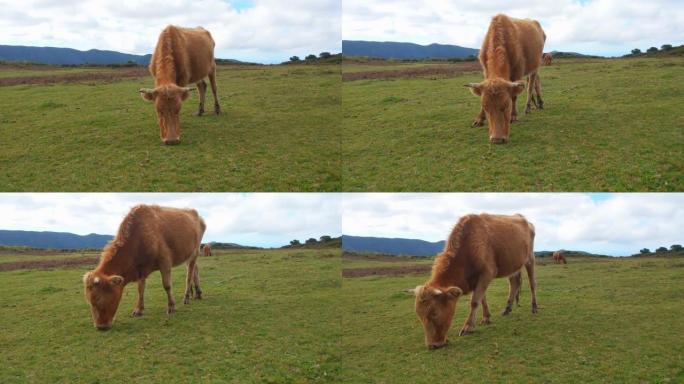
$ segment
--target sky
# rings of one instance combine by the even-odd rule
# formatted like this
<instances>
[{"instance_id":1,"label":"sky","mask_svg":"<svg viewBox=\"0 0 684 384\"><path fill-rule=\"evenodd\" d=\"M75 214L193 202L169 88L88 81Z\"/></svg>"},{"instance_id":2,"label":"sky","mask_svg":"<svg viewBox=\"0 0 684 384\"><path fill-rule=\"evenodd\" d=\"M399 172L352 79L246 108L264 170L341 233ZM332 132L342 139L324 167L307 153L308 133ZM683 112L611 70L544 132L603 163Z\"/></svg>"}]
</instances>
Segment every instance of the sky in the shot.
<instances>
[{"instance_id":1,"label":"sky","mask_svg":"<svg viewBox=\"0 0 684 384\"><path fill-rule=\"evenodd\" d=\"M346 235L409 238L421 239L434 242L446 239L459 217L471 213L523 214L536 228L535 251L552 251L562 249L584 251L615 256L626 256L638 253L641 248L648 248L652 251L661 246L669 247L674 244L684 244L684 193L607 194L553 193L536 194L450 193L428 194L411 193L407 194L345 194L342 204L343 215L342 231Z\"/></svg>"},{"instance_id":2,"label":"sky","mask_svg":"<svg viewBox=\"0 0 684 384\"><path fill-rule=\"evenodd\" d=\"M331 193L252 193L248 194L232 193L173 193L155 194L151 193L135 194L113 193L69 193L63 194L41 193L22 193L18 194L0 194L0 229L16 230L70 232L82 235L93 233L115 235L121 221L132 206L142 203L182 208L195 208L208 225L202 242L228 242L261 247L278 247L289 244L290 240L297 239L303 241L312 237L318 239L321 235L341 236L341 195Z\"/></svg>"},{"instance_id":3,"label":"sky","mask_svg":"<svg viewBox=\"0 0 684 384\"><path fill-rule=\"evenodd\" d=\"M517 0L343 0L342 38L347 40L395 41L422 44L440 43L457 45L479 49L486 33L491 17L498 13L520 18L532 18L540 22L547 36L545 51L561 51L608 56L622 56L637 47L643 51L652 46L660 48L663 44L684 45L684 0Z\"/></svg>"},{"instance_id":4,"label":"sky","mask_svg":"<svg viewBox=\"0 0 684 384\"><path fill-rule=\"evenodd\" d=\"M295 55L302 57L323 52L337 53L341 51L341 0L163 0L129 0L123 1L101 0L28 0L22 1L0 0L0 44L15 45L66 47L82 50L97 49L136 54L152 53L160 31L169 24L191 27L202 26L211 32L216 44L215 57L262 63L280 63Z\"/></svg>"}]
</instances>

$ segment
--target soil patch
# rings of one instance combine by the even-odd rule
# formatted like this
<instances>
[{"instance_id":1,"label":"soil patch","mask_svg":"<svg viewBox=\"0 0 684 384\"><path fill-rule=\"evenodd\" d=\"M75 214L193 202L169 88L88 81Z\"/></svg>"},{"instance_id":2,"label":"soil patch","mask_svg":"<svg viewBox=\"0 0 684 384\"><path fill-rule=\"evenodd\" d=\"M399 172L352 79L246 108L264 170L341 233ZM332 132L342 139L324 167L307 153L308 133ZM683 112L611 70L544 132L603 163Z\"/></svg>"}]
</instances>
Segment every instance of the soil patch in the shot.
<instances>
[{"instance_id":1,"label":"soil patch","mask_svg":"<svg viewBox=\"0 0 684 384\"><path fill-rule=\"evenodd\" d=\"M131 78L150 76L147 67L135 67L118 70L95 72L82 72L63 74L33 76L0 78L0 86L8 86L32 84L76 83L78 82L97 81L107 82L109 83Z\"/></svg>"},{"instance_id":2,"label":"soil patch","mask_svg":"<svg viewBox=\"0 0 684 384\"><path fill-rule=\"evenodd\" d=\"M414 266L395 267L397 268L387 267L361 268L342 269L342 276L346 278L351 278L371 276L381 275L388 276L400 276L414 274L429 274L432 267L431 265L412 265Z\"/></svg>"},{"instance_id":3,"label":"soil patch","mask_svg":"<svg viewBox=\"0 0 684 384\"><path fill-rule=\"evenodd\" d=\"M73 258L57 260L37 260L0 263L0 272L24 269L39 269L43 270L47 269L64 268L70 268L88 265L95 265L99 261L99 257L82 257L78 258Z\"/></svg>"},{"instance_id":4,"label":"soil patch","mask_svg":"<svg viewBox=\"0 0 684 384\"><path fill-rule=\"evenodd\" d=\"M476 72L481 71L481 66L479 62L474 61L472 62L466 62L455 64L449 64L392 70L343 73L342 76L343 81L352 81L374 79L416 78L417 77L454 77L459 76L465 73Z\"/></svg>"}]
</instances>

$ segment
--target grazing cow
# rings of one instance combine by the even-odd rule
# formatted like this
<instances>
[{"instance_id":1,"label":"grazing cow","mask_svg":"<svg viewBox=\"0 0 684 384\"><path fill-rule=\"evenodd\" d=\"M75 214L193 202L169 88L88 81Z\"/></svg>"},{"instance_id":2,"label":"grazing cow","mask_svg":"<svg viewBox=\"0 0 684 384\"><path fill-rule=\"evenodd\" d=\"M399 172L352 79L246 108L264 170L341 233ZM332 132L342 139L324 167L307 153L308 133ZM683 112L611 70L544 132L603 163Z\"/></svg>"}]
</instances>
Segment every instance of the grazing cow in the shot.
<instances>
[{"instance_id":1,"label":"grazing cow","mask_svg":"<svg viewBox=\"0 0 684 384\"><path fill-rule=\"evenodd\" d=\"M95 327L101 331L111 328L125 285L132 282L138 282L138 300L132 315L139 316L143 315L145 280L152 271L160 270L163 286L167 294L169 315L175 311L175 303L171 290L171 268L187 261L187 273L184 303L188 305L190 297L190 287L194 279L197 299L201 298L196 261L199 255L198 248L206 227L205 223L195 210L170 208L155 206L139 205L132 208L120 225L117 235L104 249L97 267L84 275L85 296L90 306Z\"/></svg>"},{"instance_id":2,"label":"grazing cow","mask_svg":"<svg viewBox=\"0 0 684 384\"><path fill-rule=\"evenodd\" d=\"M489 137L491 143L500 144L508 142L510 125L517 120L516 98L524 90L525 86L523 82L519 82L524 76L528 75L528 95L526 104L525 113L529 113L531 108L531 101L533 90L537 95L537 104L539 108L543 108L543 104L537 70L541 63L541 57L546 37L538 21L527 19L516 19L500 14L493 17L479 55L479 59L483 69L485 80L479 83L473 83L466 85L474 95L481 98L481 109L472 126L483 126L485 120L489 120Z\"/></svg>"},{"instance_id":3,"label":"grazing cow","mask_svg":"<svg viewBox=\"0 0 684 384\"><path fill-rule=\"evenodd\" d=\"M553 57L551 53L544 53L542 56L544 64L544 65L548 66L552 65L553 59Z\"/></svg>"},{"instance_id":4,"label":"grazing cow","mask_svg":"<svg viewBox=\"0 0 684 384\"><path fill-rule=\"evenodd\" d=\"M198 113L200 117L204 112L204 106L207 85L203 78L209 77L214 98L214 110L217 115L221 112L217 95L216 74L216 66L214 58L214 41L210 33L201 27L189 29L172 26L167 26L161 33L155 50L150 62L149 71L155 79L155 89L139 89L142 99L155 103L160 131L160 137L165 144L171 145L180 143L181 131L179 117L182 102L187 99L192 88L184 87L188 84L196 83L199 91L200 102Z\"/></svg>"},{"instance_id":5,"label":"grazing cow","mask_svg":"<svg viewBox=\"0 0 684 384\"><path fill-rule=\"evenodd\" d=\"M418 286L412 291L415 295L415 310L424 328L426 345L431 349L440 348L446 344L447 336L454 314L457 301L462 296L472 292L469 315L458 335L463 336L474 331L477 306L481 304L483 313L482 324L490 324L490 314L485 295L488 286L494 278L509 277L509 292L507 305L503 312L504 316L511 312L514 299L518 295L521 284L521 271L523 267L527 270L532 297L532 312L537 313L533 247L535 233L534 226L521 215L508 216L484 214L476 215L471 214L461 218L452 231L448 239L443 252L435 259L430 280L424 285Z\"/></svg>"},{"instance_id":6,"label":"grazing cow","mask_svg":"<svg viewBox=\"0 0 684 384\"><path fill-rule=\"evenodd\" d=\"M558 251L555 251L552 256L555 263L560 264L567 264L567 262L563 255Z\"/></svg>"},{"instance_id":7,"label":"grazing cow","mask_svg":"<svg viewBox=\"0 0 684 384\"><path fill-rule=\"evenodd\" d=\"M202 248L203 255L206 256L212 256L211 247L209 244L204 244Z\"/></svg>"}]
</instances>

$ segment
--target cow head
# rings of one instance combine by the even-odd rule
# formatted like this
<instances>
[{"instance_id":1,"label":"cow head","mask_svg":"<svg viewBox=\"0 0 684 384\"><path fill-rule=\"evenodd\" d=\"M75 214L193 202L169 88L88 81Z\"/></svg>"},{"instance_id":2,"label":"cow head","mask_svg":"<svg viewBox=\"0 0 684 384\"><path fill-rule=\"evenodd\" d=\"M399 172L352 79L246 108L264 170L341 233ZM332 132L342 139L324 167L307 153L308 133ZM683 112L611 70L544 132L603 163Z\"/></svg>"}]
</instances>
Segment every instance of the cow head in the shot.
<instances>
[{"instance_id":1,"label":"cow head","mask_svg":"<svg viewBox=\"0 0 684 384\"><path fill-rule=\"evenodd\" d=\"M447 334L452 321L458 299L463 293L461 289L455 286L442 289L423 286L418 286L412 291L415 295L415 309L418 317L423 325L425 333L425 343L429 349L436 349L445 346L447 342Z\"/></svg>"},{"instance_id":2,"label":"cow head","mask_svg":"<svg viewBox=\"0 0 684 384\"><path fill-rule=\"evenodd\" d=\"M108 276L98 272L89 272L84 275L83 279L86 299L90 305L93 320L95 327L99 330L107 330L111 328L123 291L124 285L124 279L120 276L116 275Z\"/></svg>"},{"instance_id":3,"label":"cow head","mask_svg":"<svg viewBox=\"0 0 684 384\"><path fill-rule=\"evenodd\" d=\"M143 99L147 101L154 102L158 118L160 130L160 136L163 142L168 145L178 144L180 141L180 136L181 132L179 115L183 101L187 99L192 88L184 87L180 87L174 84L170 84L157 87L154 89L140 89L139 91Z\"/></svg>"},{"instance_id":4,"label":"cow head","mask_svg":"<svg viewBox=\"0 0 684 384\"><path fill-rule=\"evenodd\" d=\"M487 79L480 83L473 83L466 85L474 95L481 98L481 104L489 124L489 135L491 143L500 144L506 143L509 138L509 133L512 114L514 107L513 98L522 92L526 86L521 82L512 82L498 78L496 79Z\"/></svg>"}]
</instances>

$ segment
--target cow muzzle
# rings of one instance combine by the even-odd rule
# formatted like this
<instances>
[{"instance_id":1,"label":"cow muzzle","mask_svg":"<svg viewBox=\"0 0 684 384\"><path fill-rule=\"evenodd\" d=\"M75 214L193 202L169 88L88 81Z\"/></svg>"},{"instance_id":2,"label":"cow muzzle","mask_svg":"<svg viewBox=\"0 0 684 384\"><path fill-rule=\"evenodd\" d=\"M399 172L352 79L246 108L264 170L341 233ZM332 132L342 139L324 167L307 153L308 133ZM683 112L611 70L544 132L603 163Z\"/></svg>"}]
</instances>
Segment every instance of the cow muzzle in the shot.
<instances>
[{"instance_id":1,"label":"cow muzzle","mask_svg":"<svg viewBox=\"0 0 684 384\"><path fill-rule=\"evenodd\" d=\"M167 145L176 145L180 143L180 139L178 138L174 139L163 139L164 144Z\"/></svg>"},{"instance_id":2,"label":"cow muzzle","mask_svg":"<svg viewBox=\"0 0 684 384\"><path fill-rule=\"evenodd\" d=\"M441 348L447 345L447 341L442 341L444 342L440 342L432 343L428 344L428 348L429 350L433 350Z\"/></svg>"},{"instance_id":3,"label":"cow muzzle","mask_svg":"<svg viewBox=\"0 0 684 384\"><path fill-rule=\"evenodd\" d=\"M507 138L503 138L491 137L490 139L490 143L495 144L505 144L509 141L508 140Z\"/></svg>"},{"instance_id":4,"label":"cow muzzle","mask_svg":"<svg viewBox=\"0 0 684 384\"><path fill-rule=\"evenodd\" d=\"M110 329L111 329L112 325L110 324L96 324L95 327L100 331L106 331Z\"/></svg>"}]
</instances>

